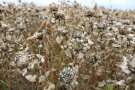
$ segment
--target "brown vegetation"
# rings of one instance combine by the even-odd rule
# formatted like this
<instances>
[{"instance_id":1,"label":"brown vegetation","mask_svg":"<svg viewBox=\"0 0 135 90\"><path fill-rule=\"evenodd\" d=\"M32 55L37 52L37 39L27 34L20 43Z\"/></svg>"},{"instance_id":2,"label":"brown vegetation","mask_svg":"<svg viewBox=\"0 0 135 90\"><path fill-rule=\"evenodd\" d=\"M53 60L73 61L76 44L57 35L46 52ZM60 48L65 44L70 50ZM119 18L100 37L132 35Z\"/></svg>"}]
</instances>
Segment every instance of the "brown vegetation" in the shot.
<instances>
[{"instance_id":1,"label":"brown vegetation","mask_svg":"<svg viewBox=\"0 0 135 90\"><path fill-rule=\"evenodd\" d=\"M79 90L122 90L126 87L126 90L135 90L134 83L134 65L135 39L135 17L134 19L135 11L129 11L113 10L102 7L95 6L94 8L83 7L77 3L70 5L64 2L60 5L53 3L47 7L43 7L37 6L33 4L22 3L17 6L10 2L7 6L0 5L0 70L0 88L3 90L64 90L68 89ZM124 62L123 59L124 56L127 58ZM128 62L129 59L131 62ZM130 55L130 59L128 57Z\"/></svg>"}]
</instances>

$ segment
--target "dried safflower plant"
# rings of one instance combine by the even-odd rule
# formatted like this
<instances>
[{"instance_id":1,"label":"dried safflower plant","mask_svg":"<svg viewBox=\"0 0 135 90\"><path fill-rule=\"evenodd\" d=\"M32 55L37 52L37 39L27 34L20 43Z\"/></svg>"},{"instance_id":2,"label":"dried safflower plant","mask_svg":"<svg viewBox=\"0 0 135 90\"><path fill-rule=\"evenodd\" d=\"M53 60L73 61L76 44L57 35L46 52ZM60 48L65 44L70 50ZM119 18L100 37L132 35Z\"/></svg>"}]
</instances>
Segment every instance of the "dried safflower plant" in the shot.
<instances>
[{"instance_id":1,"label":"dried safflower plant","mask_svg":"<svg viewBox=\"0 0 135 90\"><path fill-rule=\"evenodd\" d=\"M106 89L106 86L110 86L110 83L115 81L115 85L114 83L113 86L115 90L123 90L122 86L130 86L130 84L134 86L134 59L135 43L134 16L135 12L131 11L113 10L102 7L95 6L94 8L89 8L85 6L84 7L75 2L76 3L66 3L64 2L58 5L54 3L50 4L50 6L46 6L41 7L34 4L22 3L16 5L11 3L7 5L0 5L0 28L1 26L0 35L0 69L1 76L0 77L9 87L9 89L25 90L30 89L45 89L43 90L52 89L59 89L59 81L64 83L68 86L75 90L84 90L82 89L93 90ZM119 62L123 56L127 60L123 60L122 64L119 65L126 74L119 73L120 69L114 65ZM104 84L98 87L98 83L103 81ZM74 69L74 68L79 68L79 73L77 73L78 69ZM70 65L73 67L66 67ZM131 54L131 56L125 56ZM110 82L107 79L110 78ZM118 84L121 87L117 87ZM74 65L79 65L76 67ZM15 84L19 82L20 84ZM135 90L131 88L130 90ZM74 84L78 84L77 86Z\"/></svg>"},{"instance_id":2,"label":"dried safflower plant","mask_svg":"<svg viewBox=\"0 0 135 90\"><path fill-rule=\"evenodd\" d=\"M50 5L50 11L57 11L58 9L58 5L54 3L53 3L51 4Z\"/></svg>"},{"instance_id":3,"label":"dried safflower plant","mask_svg":"<svg viewBox=\"0 0 135 90\"><path fill-rule=\"evenodd\" d=\"M55 19L58 19L59 20L59 24L60 24L60 20L61 20L66 18L65 17L65 16L63 11L61 10L59 10L55 15L54 13ZM64 20L64 24L65 24L65 20Z\"/></svg>"}]
</instances>

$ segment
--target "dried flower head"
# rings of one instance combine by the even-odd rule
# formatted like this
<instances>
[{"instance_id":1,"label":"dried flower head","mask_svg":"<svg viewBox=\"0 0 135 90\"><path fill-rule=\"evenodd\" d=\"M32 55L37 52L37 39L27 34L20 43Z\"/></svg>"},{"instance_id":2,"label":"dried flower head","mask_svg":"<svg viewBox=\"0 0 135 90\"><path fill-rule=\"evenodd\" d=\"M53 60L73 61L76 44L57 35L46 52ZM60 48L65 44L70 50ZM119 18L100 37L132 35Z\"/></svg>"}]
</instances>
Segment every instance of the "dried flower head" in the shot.
<instances>
[{"instance_id":1,"label":"dried flower head","mask_svg":"<svg viewBox=\"0 0 135 90\"><path fill-rule=\"evenodd\" d=\"M86 12L85 16L88 17L93 17L95 14L96 13L92 10L90 10Z\"/></svg>"},{"instance_id":2,"label":"dried flower head","mask_svg":"<svg viewBox=\"0 0 135 90\"><path fill-rule=\"evenodd\" d=\"M55 18L58 19L64 19L65 18L64 13L62 10L60 10L55 14Z\"/></svg>"},{"instance_id":3,"label":"dried flower head","mask_svg":"<svg viewBox=\"0 0 135 90\"><path fill-rule=\"evenodd\" d=\"M73 81L75 77L75 72L71 67L68 67L64 68L62 71L61 69L59 76L60 74L60 80L62 84L67 85L71 84Z\"/></svg>"},{"instance_id":4,"label":"dried flower head","mask_svg":"<svg viewBox=\"0 0 135 90\"><path fill-rule=\"evenodd\" d=\"M50 5L50 11L57 11L58 9L58 5L54 3L53 3L51 4Z\"/></svg>"}]
</instances>

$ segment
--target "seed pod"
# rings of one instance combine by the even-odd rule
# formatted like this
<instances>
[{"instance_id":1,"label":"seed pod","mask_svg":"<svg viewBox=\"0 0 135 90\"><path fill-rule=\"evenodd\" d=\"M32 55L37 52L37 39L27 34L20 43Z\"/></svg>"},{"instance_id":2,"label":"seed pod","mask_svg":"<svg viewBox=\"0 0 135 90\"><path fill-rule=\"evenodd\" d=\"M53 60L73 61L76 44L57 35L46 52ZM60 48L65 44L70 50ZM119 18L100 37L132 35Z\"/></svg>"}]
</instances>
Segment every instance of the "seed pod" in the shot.
<instances>
[{"instance_id":1,"label":"seed pod","mask_svg":"<svg viewBox=\"0 0 135 90\"><path fill-rule=\"evenodd\" d=\"M95 12L91 10L90 10L86 12L85 15L87 17L93 17L95 14Z\"/></svg>"},{"instance_id":2,"label":"seed pod","mask_svg":"<svg viewBox=\"0 0 135 90\"><path fill-rule=\"evenodd\" d=\"M64 13L63 11L59 11L55 14L55 18L58 19L64 19L65 18Z\"/></svg>"},{"instance_id":3,"label":"seed pod","mask_svg":"<svg viewBox=\"0 0 135 90\"><path fill-rule=\"evenodd\" d=\"M54 3L50 4L50 11L58 11L58 5Z\"/></svg>"}]
</instances>

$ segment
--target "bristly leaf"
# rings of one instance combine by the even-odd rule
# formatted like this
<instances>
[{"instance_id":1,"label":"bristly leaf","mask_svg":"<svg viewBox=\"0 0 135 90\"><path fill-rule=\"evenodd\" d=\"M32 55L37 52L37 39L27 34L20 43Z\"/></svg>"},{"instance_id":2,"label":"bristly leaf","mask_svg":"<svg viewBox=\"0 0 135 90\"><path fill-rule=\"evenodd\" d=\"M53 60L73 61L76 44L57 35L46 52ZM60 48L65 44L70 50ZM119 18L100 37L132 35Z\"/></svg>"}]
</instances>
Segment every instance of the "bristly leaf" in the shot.
<instances>
[{"instance_id":1,"label":"bristly leaf","mask_svg":"<svg viewBox=\"0 0 135 90\"><path fill-rule=\"evenodd\" d=\"M0 80L0 85L2 85L4 90L9 90L8 87L8 85L2 80Z\"/></svg>"}]
</instances>

